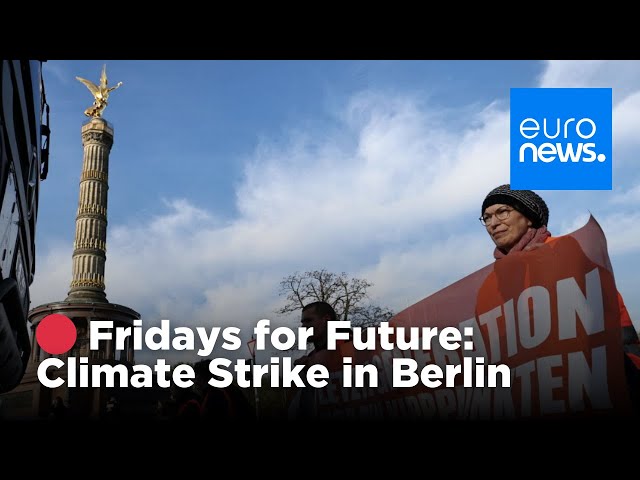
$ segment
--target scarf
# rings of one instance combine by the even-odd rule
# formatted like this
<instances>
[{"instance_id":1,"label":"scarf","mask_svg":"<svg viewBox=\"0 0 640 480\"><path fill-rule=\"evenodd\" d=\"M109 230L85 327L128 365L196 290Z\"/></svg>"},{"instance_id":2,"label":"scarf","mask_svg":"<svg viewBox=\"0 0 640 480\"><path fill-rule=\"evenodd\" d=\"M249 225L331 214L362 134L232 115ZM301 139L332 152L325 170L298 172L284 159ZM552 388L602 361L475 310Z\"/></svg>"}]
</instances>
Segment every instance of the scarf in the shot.
<instances>
[{"instance_id":1,"label":"scarf","mask_svg":"<svg viewBox=\"0 0 640 480\"><path fill-rule=\"evenodd\" d=\"M551 234L547 229L545 225L537 229L529 228L528 230L521 238L511 249L508 253L505 253L496 247L494 251L494 258L497 260L502 258L511 253L521 251L529 245L531 244L544 243Z\"/></svg>"}]
</instances>

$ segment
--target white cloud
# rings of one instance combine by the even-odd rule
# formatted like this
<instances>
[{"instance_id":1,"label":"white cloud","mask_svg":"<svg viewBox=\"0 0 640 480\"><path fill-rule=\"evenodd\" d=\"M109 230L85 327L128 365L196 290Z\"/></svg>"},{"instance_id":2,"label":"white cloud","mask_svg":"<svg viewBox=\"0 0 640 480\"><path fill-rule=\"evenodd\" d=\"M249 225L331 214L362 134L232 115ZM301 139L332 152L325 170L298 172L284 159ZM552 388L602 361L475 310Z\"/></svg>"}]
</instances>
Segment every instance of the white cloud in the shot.
<instances>
[{"instance_id":1,"label":"white cloud","mask_svg":"<svg viewBox=\"0 0 640 480\"><path fill-rule=\"evenodd\" d=\"M475 127L459 132L449 132L429 119L438 112L423 113L406 100L395 102L373 94L357 96L347 107L348 128L352 129L356 139L340 149L336 144L314 145L297 138L283 150L263 146L247 170L247 180L239 193L239 207L246 218L277 222L283 227L306 230L315 225L332 225L340 231L348 231L358 224L358 236L342 238L340 242L348 242L365 235L369 238L384 239L410 230L420 223L448 218L468 208L497 183L507 182L507 178L499 173L508 167L508 113L490 108L471 119ZM324 228L331 238L334 233ZM322 236L322 232L314 232L314 236Z\"/></svg>"},{"instance_id":2,"label":"white cloud","mask_svg":"<svg viewBox=\"0 0 640 480\"><path fill-rule=\"evenodd\" d=\"M479 228L477 233L467 233L450 237L438 242L423 242L411 248L400 248L383 253L377 263L362 270L358 275L371 281L375 285L371 290L372 298L380 304L386 305L393 309L396 313L490 263L493 259L493 244L486 233Z\"/></svg>"},{"instance_id":3,"label":"white cloud","mask_svg":"<svg viewBox=\"0 0 640 480\"><path fill-rule=\"evenodd\" d=\"M52 246L48 252L37 252L36 269L34 277L34 281L30 290L32 307L47 303L61 301L66 298L72 278L72 246L57 243Z\"/></svg>"},{"instance_id":4,"label":"white cloud","mask_svg":"<svg viewBox=\"0 0 640 480\"><path fill-rule=\"evenodd\" d=\"M640 90L638 90L631 94L615 106L612 119L613 125L613 132L614 148L620 147L624 147L628 144L636 147L640 142L640 137L638 134L638 118L640 118ZM640 83L635 88L640 88ZM637 159L633 158L634 162Z\"/></svg>"},{"instance_id":5,"label":"white cloud","mask_svg":"<svg viewBox=\"0 0 640 480\"><path fill-rule=\"evenodd\" d=\"M540 78L540 87L547 88L612 88L614 105L637 91L640 84L640 61L632 60L588 60L558 61L554 60L547 63L547 67Z\"/></svg>"},{"instance_id":6,"label":"white cloud","mask_svg":"<svg viewBox=\"0 0 640 480\"><path fill-rule=\"evenodd\" d=\"M613 195L610 201L612 205L621 205L634 207L640 205L640 184L638 184L633 187L627 190Z\"/></svg>"}]
</instances>

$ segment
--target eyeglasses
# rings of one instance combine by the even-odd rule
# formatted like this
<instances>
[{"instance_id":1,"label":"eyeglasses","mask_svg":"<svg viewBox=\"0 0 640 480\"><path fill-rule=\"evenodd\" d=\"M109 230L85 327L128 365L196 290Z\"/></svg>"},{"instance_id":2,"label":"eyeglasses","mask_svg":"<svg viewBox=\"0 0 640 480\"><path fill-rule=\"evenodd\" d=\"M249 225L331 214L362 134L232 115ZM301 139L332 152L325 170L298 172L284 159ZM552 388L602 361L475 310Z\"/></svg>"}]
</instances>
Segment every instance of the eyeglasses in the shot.
<instances>
[{"instance_id":1,"label":"eyeglasses","mask_svg":"<svg viewBox=\"0 0 640 480\"><path fill-rule=\"evenodd\" d=\"M502 208L491 214L487 213L480 217L479 219L483 226L487 226L491 224L492 218L494 215L499 221L503 221L508 218L510 213L513 209L506 208Z\"/></svg>"}]
</instances>

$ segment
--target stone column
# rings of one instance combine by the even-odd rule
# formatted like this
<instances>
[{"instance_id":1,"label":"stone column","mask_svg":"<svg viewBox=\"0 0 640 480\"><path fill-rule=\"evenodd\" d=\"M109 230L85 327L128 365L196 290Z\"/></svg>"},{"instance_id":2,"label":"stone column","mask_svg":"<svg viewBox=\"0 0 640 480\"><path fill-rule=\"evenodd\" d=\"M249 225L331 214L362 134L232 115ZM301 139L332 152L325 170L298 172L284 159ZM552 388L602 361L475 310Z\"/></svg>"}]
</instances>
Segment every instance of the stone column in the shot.
<instances>
[{"instance_id":1,"label":"stone column","mask_svg":"<svg viewBox=\"0 0 640 480\"><path fill-rule=\"evenodd\" d=\"M106 254L107 205L109 153L113 143L113 129L103 118L91 118L82 128L82 140L84 148L83 164L80 182L78 207L76 219L76 229L73 256L72 279L66 302L107 302L104 281Z\"/></svg>"}]
</instances>

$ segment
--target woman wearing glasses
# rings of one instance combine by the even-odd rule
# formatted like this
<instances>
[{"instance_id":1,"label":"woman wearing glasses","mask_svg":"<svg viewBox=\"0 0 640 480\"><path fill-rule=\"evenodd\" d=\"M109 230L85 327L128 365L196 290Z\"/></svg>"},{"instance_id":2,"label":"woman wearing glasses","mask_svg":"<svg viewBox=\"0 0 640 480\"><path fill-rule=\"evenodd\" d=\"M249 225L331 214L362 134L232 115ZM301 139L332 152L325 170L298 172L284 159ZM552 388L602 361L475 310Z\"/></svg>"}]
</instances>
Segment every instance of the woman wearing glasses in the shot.
<instances>
[{"instance_id":1,"label":"woman wearing glasses","mask_svg":"<svg viewBox=\"0 0 640 480\"><path fill-rule=\"evenodd\" d=\"M534 248L542 244L551 236L546 227L549 216L548 207L542 198L530 190L511 190L507 183L496 188L489 193L482 204L482 215L479 219L496 245L494 257L499 259L510 253Z\"/></svg>"},{"instance_id":2,"label":"woman wearing glasses","mask_svg":"<svg viewBox=\"0 0 640 480\"><path fill-rule=\"evenodd\" d=\"M482 204L480 221L484 226L496 246L493 257L497 260L515 252L526 251L538 248L553 239L547 228L549 217L549 210L544 200L531 190L512 190L509 184L504 184L494 189L487 195ZM637 406L637 413L640 413L640 346L637 334L623 300L622 296L618 292L618 300L625 353L625 367L633 401Z\"/></svg>"}]
</instances>

